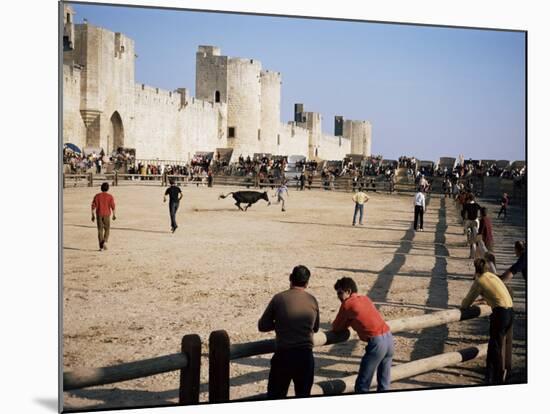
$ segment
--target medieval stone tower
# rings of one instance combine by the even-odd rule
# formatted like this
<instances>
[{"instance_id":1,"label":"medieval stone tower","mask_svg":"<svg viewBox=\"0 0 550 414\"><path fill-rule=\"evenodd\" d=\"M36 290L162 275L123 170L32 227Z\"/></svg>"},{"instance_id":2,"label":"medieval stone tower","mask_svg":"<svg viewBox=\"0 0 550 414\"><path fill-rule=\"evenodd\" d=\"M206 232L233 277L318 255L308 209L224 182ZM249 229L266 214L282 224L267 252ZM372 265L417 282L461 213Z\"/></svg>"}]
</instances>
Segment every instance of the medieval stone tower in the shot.
<instances>
[{"instance_id":1,"label":"medieval stone tower","mask_svg":"<svg viewBox=\"0 0 550 414\"><path fill-rule=\"evenodd\" d=\"M228 146L233 148L235 154L251 155L255 152L273 152L275 149L280 119L280 72L262 71L260 62L254 59L236 58L221 56L219 48L211 46L199 46L196 56L196 97L204 101L227 103L227 129L226 134Z\"/></svg>"},{"instance_id":2,"label":"medieval stone tower","mask_svg":"<svg viewBox=\"0 0 550 414\"><path fill-rule=\"evenodd\" d=\"M260 73L261 89L261 124L258 136L259 146L262 152L274 154L278 153L277 143L280 138L279 134L280 122L281 78L280 73L267 70Z\"/></svg>"},{"instance_id":3,"label":"medieval stone tower","mask_svg":"<svg viewBox=\"0 0 550 414\"><path fill-rule=\"evenodd\" d=\"M67 132L73 137L85 133L85 140L80 144L100 148L109 152L116 148L125 146L125 136L130 127L130 120L133 113L135 79L134 78L135 56L133 40L120 33L114 33L105 29L86 24L74 25L67 32L74 36L69 49L64 52L64 63L69 71L80 71L77 83L73 75L65 78L64 100L71 102L78 99L79 103L73 102L79 109L78 113L65 113L65 109L73 106L64 104L64 115L72 129ZM71 12L66 8L65 19L71 18ZM82 125L78 116L83 120L85 131L79 131Z\"/></svg>"},{"instance_id":4,"label":"medieval stone tower","mask_svg":"<svg viewBox=\"0 0 550 414\"><path fill-rule=\"evenodd\" d=\"M335 135L339 135L351 139L351 154L359 154L365 157L371 156L372 130L372 126L370 122L366 121L361 121L345 120L340 116L335 116Z\"/></svg>"}]
</instances>

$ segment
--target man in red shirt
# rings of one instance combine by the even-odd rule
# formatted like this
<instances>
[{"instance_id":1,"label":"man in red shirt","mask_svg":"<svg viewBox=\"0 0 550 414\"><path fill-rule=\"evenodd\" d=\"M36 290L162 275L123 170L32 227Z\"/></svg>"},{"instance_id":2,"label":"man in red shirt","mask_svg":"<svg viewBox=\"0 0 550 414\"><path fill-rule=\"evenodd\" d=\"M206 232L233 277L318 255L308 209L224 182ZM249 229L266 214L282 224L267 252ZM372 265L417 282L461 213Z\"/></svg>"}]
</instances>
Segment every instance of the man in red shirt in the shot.
<instances>
[{"instance_id":1,"label":"man in red shirt","mask_svg":"<svg viewBox=\"0 0 550 414\"><path fill-rule=\"evenodd\" d=\"M359 371L355 385L355 393L368 393L375 371L377 375L377 391L390 390L390 375L392 359L394 352L394 341L390 329L370 299L366 296L357 295L357 286L353 279L348 277L343 277L337 281L334 287L341 305L335 320L332 324L332 330L336 332L342 331L350 327L355 330L362 341L367 342L364 355L361 361Z\"/></svg>"},{"instance_id":2,"label":"man in red shirt","mask_svg":"<svg viewBox=\"0 0 550 414\"><path fill-rule=\"evenodd\" d=\"M112 212L113 221L116 220L115 211L115 204L113 196L108 193L109 187L109 183L103 183L101 186L101 193L96 194L93 199L91 206L91 219L93 223L95 220L94 209L97 216L98 239L100 251L107 250L107 242L109 237L110 225L110 217Z\"/></svg>"}]
</instances>

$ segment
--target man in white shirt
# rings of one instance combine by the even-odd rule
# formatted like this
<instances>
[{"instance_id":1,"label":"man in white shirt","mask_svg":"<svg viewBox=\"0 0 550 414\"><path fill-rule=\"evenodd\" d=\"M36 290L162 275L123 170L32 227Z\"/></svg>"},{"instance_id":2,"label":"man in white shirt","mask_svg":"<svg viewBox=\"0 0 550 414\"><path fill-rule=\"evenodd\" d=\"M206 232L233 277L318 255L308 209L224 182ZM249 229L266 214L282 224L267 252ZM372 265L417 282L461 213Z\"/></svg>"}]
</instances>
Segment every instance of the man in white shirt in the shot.
<instances>
[{"instance_id":1,"label":"man in white shirt","mask_svg":"<svg viewBox=\"0 0 550 414\"><path fill-rule=\"evenodd\" d=\"M415 196L414 201L414 231L418 230L423 231L423 217L425 209L425 196L423 193L423 189L419 188Z\"/></svg>"}]
</instances>

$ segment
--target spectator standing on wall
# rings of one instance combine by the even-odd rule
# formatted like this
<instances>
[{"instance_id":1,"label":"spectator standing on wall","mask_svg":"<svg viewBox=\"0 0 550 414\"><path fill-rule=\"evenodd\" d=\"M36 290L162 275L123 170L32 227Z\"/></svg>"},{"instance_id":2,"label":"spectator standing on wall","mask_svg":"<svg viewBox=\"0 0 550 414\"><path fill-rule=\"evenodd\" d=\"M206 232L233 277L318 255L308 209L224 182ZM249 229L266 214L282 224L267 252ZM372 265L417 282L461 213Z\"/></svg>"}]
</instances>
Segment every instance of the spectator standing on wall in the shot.
<instances>
[{"instance_id":1,"label":"spectator standing on wall","mask_svg":"<svg viewBox=\"0 0 550 414\"><path fill-rule=\"evenodd\" d=\"M337 332L343 331L350 327L356 331L361 340L367 343L364 356L363 355L355 385L355 393L368 393L375 371L377 375L377 391L384 391L390 389L392 359L394 352L394 341L390 329L368 296L357 295L357 286L354 280L348 277L343 277L335 283L334 288L341 303L338 313L332 324L332 331Z\"/></svg>"},{"instance_id":2,"label":"spectator standing on wall","mask_svg":"<svg viewBox=\"0 0 550 414\"><path fill-rule=\"evenodd\" d=\"M207 180L208 184L208 187L212 187L213 181L213 174L211 169L209 169L208 172Z\"/></svg>"},{"instance_id":3,"label":"spectator standing on wall","mask_svg":"<svg viewBox=\"0 0 550 414\"><path fill-rule=\"evenodd\" d=\"M306 397L310 395L314 377L313 338L313 333L318 332L320 320L318 303L315 297L306 292L310 277L310 270L306 267L298 264L289 276L290 288L275 295L271 300L257 324L260 332L267 332L275 330L275 351L271 360L271 367L268 380L268 398L282 398L286 397L290 383L293 380L296 397Z\"/></svg>"},{"instance_id":4,"label":"spectator standing on wall","mask_svg":"<svg viewBox=\"0 0 550 414\"><path fill-rule=\"evenodd\" d=\"M329 173L329 178L328 176L329 182L329 187L332 192L334 189L335 177L334 173L330 172Z\"/></svg>"},{"instance_id":5,"label":"spectator standing on wall","mask_svg":"<svg viewBox=\"0 0 550 414\"><path fill-rule=\"evenodd\" d=\"M312 186L313 180L313 172L310 171L308 174L307 181L308 179L308 188L310 191Z\"/></svg>"},{"instance_id":6,"label":"spectator standing on wall","mask_svg":"<svg viewBox=\"0 0 550 414\"><path fill-rule=\"evenodd\" d=\"M478 229L478 225L477 220L479 212L481 208L475 201L475 199L472 193L466 193L465 203L463 205L461 213L461 216L464 221L464 226L467 236L468 244L470 247L470 254L469 258L473 259L475 256L475 246L477 235Z\"/></svg>"},{"instance_id":7,"label":"spectator standing on wall","mask_svg":"<svg viewBox=\"0 0 550 414\"><path fill-rule=\"evenodd\" d=\"M163 202L166 202L166 196L169 195L169 211L171 223L171 232L174 233L178 227L176 221L176 213L179 207L179 203L182 198L182 194L181 190L175 183L175 179L170 179L170 186L166 190L164 194Z\"/></svg>"},{"instance_id":8,"label":"spectator standing on wall","mask_svg":"<svg viewBox=\"0 0 550 414\"><path fill-rule=\"evenodd\" d=\"M445 194L450 198L452 197L453 187L452 182L450 178L447 178L446 181L446 185Z\"/></svg>"},{"instance_id":9,"label":"spectator standing on wall","mask_svg":"<svg viewBox=\"0 0 550 414\"><path fill-rule=\"evenodd\" d=\"M99 251L106 250L110 232L110 223L111 211L113 220L116 220L115 211L115 204L114 197L108 193L109 188L109 184L105 182L101 186L101 193L97 193L92 200L91 209L91 221L94 222L97 214L97 223L99 247ZM94 214L95 209L95 216Z\"/></svg>"}]
</instances>

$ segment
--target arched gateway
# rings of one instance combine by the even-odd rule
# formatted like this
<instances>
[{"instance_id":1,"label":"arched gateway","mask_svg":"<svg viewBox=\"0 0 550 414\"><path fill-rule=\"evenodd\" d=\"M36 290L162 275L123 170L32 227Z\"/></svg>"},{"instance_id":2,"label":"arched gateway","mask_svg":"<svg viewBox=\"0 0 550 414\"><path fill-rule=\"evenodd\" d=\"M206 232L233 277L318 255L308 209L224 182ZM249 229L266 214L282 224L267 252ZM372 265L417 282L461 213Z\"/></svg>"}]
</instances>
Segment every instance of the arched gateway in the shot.
<instances>
[{"instance_id":1,"label":"arched gateway","mask_svg":"<svg viewBox=\"0 0 550 414\"><path fill-rule=\"evenodd\" d=\"M107 152L109 153L116 149L120 147L124 147L124 129L123 125L122 120L118 111L115 111L110 119L110 129L107 142Z\"/></svg>"}]
</instances>

